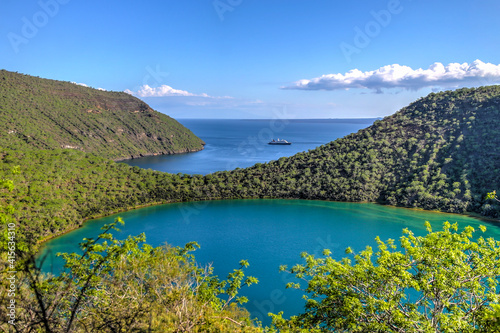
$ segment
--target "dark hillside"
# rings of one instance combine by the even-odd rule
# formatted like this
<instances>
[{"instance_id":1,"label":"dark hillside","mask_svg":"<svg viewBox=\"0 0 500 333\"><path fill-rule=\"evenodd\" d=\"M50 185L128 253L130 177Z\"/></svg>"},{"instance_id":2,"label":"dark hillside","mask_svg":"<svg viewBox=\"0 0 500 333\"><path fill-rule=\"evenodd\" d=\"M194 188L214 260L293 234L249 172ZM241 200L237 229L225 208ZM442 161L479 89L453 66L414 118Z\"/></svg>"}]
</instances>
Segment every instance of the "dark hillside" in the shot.
<instances>
[{"instance_id":1,"label":"dark hillside","mask_svg":"<svg viewBox=\"0 0 500 333\"><path fill-rule=\"evenodd\" d=\"M190 131L175 120L163 114L153 110L141 100L123 92L111 92L90 88L67 82L44 79L1 70L0 75L0 147L15 149L73 149L92 153L112 159L120 159L157 154L169 154L203 150L203 142Z\"/></svg>"}]
</instances>

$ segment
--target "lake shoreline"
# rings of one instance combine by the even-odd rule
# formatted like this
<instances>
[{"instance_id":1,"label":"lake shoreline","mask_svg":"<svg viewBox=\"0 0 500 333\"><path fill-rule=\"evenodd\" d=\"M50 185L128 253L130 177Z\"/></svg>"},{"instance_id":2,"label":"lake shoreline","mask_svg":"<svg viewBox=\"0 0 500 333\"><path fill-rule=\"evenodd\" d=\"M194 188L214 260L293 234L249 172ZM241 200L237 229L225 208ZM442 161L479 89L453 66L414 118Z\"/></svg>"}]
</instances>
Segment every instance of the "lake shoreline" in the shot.
<instances>
[{"instance_id":1,"label":"lake shoreline","mask_svg":"<svg viewBox=\"0 0 500 333\"><path fill-rule=\"evenodd\" d=\"M59 233L49 236L37 241L35 251L38 255L46 242L50 241L79 229L82 228L85 223L90 221L118 214L150 207L179 203L209 202L214 201L229 201L252 200L299 200L317 202L351 203L356 204L374 204L385 207L399 209L404 209L412 211L447 214L469 217L482 221L495 223L500 226L500 219L491 218L482 216L477 213L469 212L471 213L452 213L433 210L426 210L422 208L393 206L375 202L360 201L354 202L327 200L319 200L290 198L278 198L266 197L262 198L258 197L250 197L246 198L214 198L202 200L178 201L170 201L156 202L134 206L116 210L108 213L100 214L85 218L78 226L69 228Z\"/></svg>"},{"instance_id":2,"label":"lake shoreline","mask_svg":"<svg viewBox=\"0 0 500 333\"><path fill-rule=\"evenodd\" d=\"M259 284L243 291L242 295L251 300L245 307L251 314L252 318L267 320L267 312L285 311L286 316L300 313L302 306L301 296L285 288L291 277L278 271L281 265L294 266L302 261L300 253L306 252L319 257L324 249L330 249L338 261L345 256L344 249L350 247L359 252L367 246L376 247L375 237L398 240L403 234L402 229L409 229L417 236L425 236L424 222L429 220L434 230L441 230L444 222L458 223L460 231L469 224L477 230L477 237L481 236L479 225L487 225L486 237L500 238L500 227L461 214L445 215L420 209L408 209L369 202L344 202L321 200L254 198L232 199L197 201L177 201L173 204L150 205L143 210L139 209L120 212L116 210L105 219L86 221L81 229L63 236L41 248L36 261L43 259L42 272L58 275L64 268L64 260L55 253L81 253L78 244L85 238L96 238L102 226L111 223L119 215L126 223L119 226L120 232L113 232L114 239L124 239L130 235L146 234L146 242L153 247L168 244L173 247L183 246L194 240L202 247L194 253L198 265L212 265L215 276L226 277L243 258L250 263L247 274L259 278ZM276 290L280 290L279 302L272 304ZM266 311L262 310L262 304L266 304Z\"/></svg>"}]
</instances>

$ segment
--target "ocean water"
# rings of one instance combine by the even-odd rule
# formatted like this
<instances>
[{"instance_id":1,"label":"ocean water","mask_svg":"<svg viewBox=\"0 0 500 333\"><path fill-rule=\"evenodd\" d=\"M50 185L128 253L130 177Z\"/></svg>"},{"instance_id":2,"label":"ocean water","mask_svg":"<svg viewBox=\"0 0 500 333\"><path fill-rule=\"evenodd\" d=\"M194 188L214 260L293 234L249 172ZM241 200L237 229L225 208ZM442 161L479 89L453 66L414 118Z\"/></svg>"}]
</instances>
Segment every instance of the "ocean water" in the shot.
<instances>
[{"instance_id":1,"label":"ocean water","mask_svg":"<svg viewBox=\"0 0 500 333\"><path fill-rule=\"evenodd\" d=\"M290 267L297 263L302 263L300 253L304 251L320 256L323 249L330 249L337 260L345 256L344 249L350 247L359 252L367 245L377 247L374 238L378 235L383 240L390 238L397 240L401 237L403 228L408 228L418 235L425 235L424 221L429 221L437 231L444 221L457 222L462 226L471 225L477 228L481 224L488 226L486 236L500 239L500 227L465 216L382 206L376 204L294 200L225 200L220 201L179 203L144 208L118 214L125 220L125 224L115 236L120 239L145 232L149 245L158 246L166 243L176 246L182 246L191 241L197 241L202 247L195 252L197 262L203 265L212 264L216 275L222 278L238 266L239 260L246 259L251 263L245 274L259 278L259 283L241 291L250 300L245 306L253 317L268 325L270 320L266 313L284 311L285 317L303 312L304 302L299 291L285 288L287 282L296 281L288 274L279 272L279 266L285 264ZM117 215L86 222L83 227L46 243L38 258L45 258L43 271L58 274L62 268L62 260L54 255L58 252L75 252L83 238L96 237L104 224L114 221Z\"/></svg>"},{"instance_id":2,"label":"ocean water","mask_svg":"<svg viewBox=\"0 0 500 333\"><path fill-rule=\"evenodd\" d=\"M336 139L370 126L377 119L304 119L294 120L280 119L258 120L200 119L180 119L179 121L206 142L205 149L199 152L173 155L152 156L123 161L125 163L132 166L172 173L200 174L204 175L218 171L249 167L258 162L262 163L288 156L320 146ZM267 145L270 140L279 138L292 142L292 145L285 146Z\"/></svg>"}]
</instances>

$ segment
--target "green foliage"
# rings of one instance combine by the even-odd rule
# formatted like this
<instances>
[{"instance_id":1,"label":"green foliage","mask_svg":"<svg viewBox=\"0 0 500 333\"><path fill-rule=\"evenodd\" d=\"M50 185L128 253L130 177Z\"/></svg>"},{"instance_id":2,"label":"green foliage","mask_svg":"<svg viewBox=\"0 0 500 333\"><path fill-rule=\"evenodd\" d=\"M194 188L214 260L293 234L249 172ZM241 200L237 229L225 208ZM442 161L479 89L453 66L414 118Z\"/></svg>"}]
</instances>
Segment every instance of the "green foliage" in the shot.
<instances>
[{"instance_id":1,"label":"green foliage","mask_svg":"<svg viewBox=\"0 0 500 333\"><path fill-rule=\"evenodd\" d=\"M84 239L81 245L82 254L62 254L67 271L59 276L42 276L32 258L24 266L18 289L16 329L20 332L216 332L256 332L261 330L251 322L247 312L234 302L241 288L257 282L253 277L245 277L243 270L249 264L242 260L242 268L237 269L222 281L212 274L212 267L199 268L190 252L199 246L195 243L189 243L183 248L166 246L154 248L146 244L144 234L121 241L114 239L110 232L123 222L119 219L113 223L103 226L103 232L95 239ZM1 328L8 329L3 323Z\"/></svg>"},{"instance_id":2,"label":"green foliage","mask_svg":"<svg viewBox=\"0 0 500 333\"><path fill-rule=\"evenodd\" d=\"M488 193L486 197L486 200L493 200L500 201L496 195L496 191L495 191Z\"/></svg>"},{"instance_id":3,"label":"green foliage","mask_svg":"<svg viewBox=\"0 0 500 333\"><path fill-rule=\"evenodd\" d=\"M392 239L384 242L377 238L378 248L376 252L370 247L354 255L353 259L345 258L339 261L334 259L328 254L322 258L317 257L304 253L305 264L295 266L287 271L306 282L306 308L303 314L284 321L281 313L273 316L274 325L283 332L305 329L320 332L427 332L476 332L492 328L496 323L498 308L489 305L499 303L498 280L500 273L500 242L493 239L478 238L473 240L474 229L470 226L459 232L456 224L445 223L442 231L433 232L427 223L428 235L416 237L411 231L405 229L398 246ZM299 284L291 284L287 287L300 288Z\"/></svg>"},{"instance_id":4,"label":"green foliage","mask_svg":"<svg viewBox=\"0 0 500 333\"><path fill-rule=\"evenodd\" d=\"M17 186L13 191L4 193L2 201L16 208L16 218L26 239L35 241L49 237L79 226L84 220L150 204L199 200L262 198L311 199L345 201L365 201L458 213L473 212L492 217L500 217L500 203L486 199L486 194L500 187L500 173L494 171L500 163L500 109L500 86L491 86L429 95L368 128L310 151L245 169L220 172L205 176L161 173L129 166L75 150L4 150L0 155L0 179L9 179L10 169L17 164L21 166L21 174L13 176Z\"/></svg>"},{"instance_id":5,"label":"green foliage","mask_svg":"<svg viewBox=\"0 0 500 333\"><path fill-rule=\"evenodd\" d=\"M257 282L257 278L245 277L243 269L249 265L245 260L223 282L213 275L211 267L199 268L190 252L198 246L194 242L182 248L152 247L145 244L143 235L118 242L107 232L117 225L108 225L98 240L88 239L82 243L83 254L64 254L68 272L58 277L42 276L32 260L32 246L38 242L76 227L87 219L150 204L198 200L245 198L291 198L373 202L454 212L476 212L498 218L500 210L494 189L500 188L500 174L495 171L500 163L500 85L431 94L368 128L310 151L249 168L203 176L174 175L127 166L90 153L114 159L151 154L200 150L203 142L175 121L150 109L145 103L124 93L104 92L68 83L42 79L0 71L0 132L0 145L9 148L0 151L0 219L3 226L15 221L17 266L23 269L19 284L21 299L18 331L29 332L107 331L208 332L258 331L238 304L244 304L248 299L238 296L239 289ZM418 238L409 231L400 240L400 252L394 241L378 242L378 252L368 248L350 259L334 260L328 250L321 259L304 253L306 264L293 267L290 272L307 281L306 313L288 320L274 314L274 325L284 331L385 331L404 332L499 330L497 285L499 245L495 240L472 240L473 231L470 227L460 232L447 223L442 231ZM5 250L0 261L3 269L7 263ZM3 232L2 248L9 236ZM298 283L287 287L300 288Z\"/></svg>"},{"instance_id":6,"label":"green foliage","mask_svg":"<svg viewBox=\"0 0 500 333\"><path fill-rule=\"evenodd\" d=\"M485 315L484 320L483 320L481 329L479 331L484 333L491 332L500 332L500 305L498 304L492 304L490 309L485 310Z\"/></svg>"},{"instance_id":7,"label":"green foliage","mask_svg":"<svg viewBox=\"0 0 500 333\"><path fill-rule=\"evenodd\" d=\"M151 155L203 150L203 142L190 131L175 120L161 113L155 111L142 101L124 92L110 92L84 87L73 83L43 79L1 70L0 78L0 146L15 149L71 149L89 152L111 159L123 159Z\"/></svg>"},{"instance_id":8,"label":"green foliage","mask_svg":"<svg viewBox=\"0 0 500 333\"><path fill-rule=\"evenodd\" d=\"M485 194L500 186L500 173L495 172L500 164L500 85L470 89L462 89L430 95L415 102L395 114L375 123L370 127L305 153L230 173L215 173L211 178L218 178L219 182L242 184L241 188L227 186L223 191L229 196L315 199L343 201L367 201L407 207L414 207L458 213L475 212L492 217L500 217L500 205L486 202ZM258 178L260 183L256 184L251 180Z\"/></svg>"}]
</instances>

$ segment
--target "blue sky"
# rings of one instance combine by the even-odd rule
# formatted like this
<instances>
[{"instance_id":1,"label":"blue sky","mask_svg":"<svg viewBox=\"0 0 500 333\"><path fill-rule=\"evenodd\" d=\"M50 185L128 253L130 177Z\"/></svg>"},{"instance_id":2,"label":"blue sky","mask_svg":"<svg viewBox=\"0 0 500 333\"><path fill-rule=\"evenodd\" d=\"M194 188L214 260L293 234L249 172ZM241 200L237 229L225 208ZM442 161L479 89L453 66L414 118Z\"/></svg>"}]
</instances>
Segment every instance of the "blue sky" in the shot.
<instances>
[{"instance_id":1,"label":"blue sky","mask_svg":"<svg viewBox=\"0 0 500 333\"><path fill-rule=\"evenodd\" d=\"M356 0L350 1L315 0L219 0L103 1L51 0L31 1L3 0L0 4L0 68L47 78L70 81L108 90L127 91L143 99L156 109L177 118L332 118L377 117L389 115L416 99L433 91L500 83L500 5L499 1Z\"/></svg>"}]
</instances>

